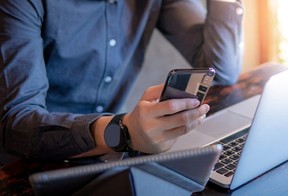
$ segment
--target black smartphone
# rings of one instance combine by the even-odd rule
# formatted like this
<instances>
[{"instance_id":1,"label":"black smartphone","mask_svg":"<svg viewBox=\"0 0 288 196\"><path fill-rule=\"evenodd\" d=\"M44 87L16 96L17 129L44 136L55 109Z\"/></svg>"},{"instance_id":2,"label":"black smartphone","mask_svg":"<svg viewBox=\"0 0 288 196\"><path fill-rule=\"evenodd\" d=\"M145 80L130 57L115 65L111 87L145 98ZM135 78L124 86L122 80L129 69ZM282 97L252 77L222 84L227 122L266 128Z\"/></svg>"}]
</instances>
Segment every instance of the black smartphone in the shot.
<instances>
[{"instance_id":1,"label":"black smartphone","mask_svg":"<svg viewBox=\"0 0 288 196\"><path fill-rule=\"evenodd\" d=\"M163 91L160 98L160 101L164 101L169 99L190 98L196 98L202 103L205 98L208 91L212 83L216 73L214 69L210 67L206 68L198 69L177 69L171 70L168 74Z\"/></svg>"}]
</instances>

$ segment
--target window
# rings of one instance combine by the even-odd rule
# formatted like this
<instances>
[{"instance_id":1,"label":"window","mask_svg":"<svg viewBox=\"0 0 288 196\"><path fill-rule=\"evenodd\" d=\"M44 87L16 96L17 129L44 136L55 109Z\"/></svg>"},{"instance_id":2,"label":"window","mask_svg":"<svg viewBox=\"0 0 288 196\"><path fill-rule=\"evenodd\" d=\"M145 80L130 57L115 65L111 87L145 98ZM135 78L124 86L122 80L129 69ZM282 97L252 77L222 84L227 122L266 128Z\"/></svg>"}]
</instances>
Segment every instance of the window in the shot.
<instances>
[{"instance_id":1,"label":"window","mask_svg":"<svg viewBox=\"0 0 288 196\"><path fill-rule=\"evenodd\" d=\"M288 10L287 12L288 5L288 1L286 0L277 0L277 27L279 39L278 40L278 56L279 62L283 63L288 65L288 22L287 24L288 18ZM274 0L269 0L272 1L276 1Z\"/></svg>"}]
</instances>

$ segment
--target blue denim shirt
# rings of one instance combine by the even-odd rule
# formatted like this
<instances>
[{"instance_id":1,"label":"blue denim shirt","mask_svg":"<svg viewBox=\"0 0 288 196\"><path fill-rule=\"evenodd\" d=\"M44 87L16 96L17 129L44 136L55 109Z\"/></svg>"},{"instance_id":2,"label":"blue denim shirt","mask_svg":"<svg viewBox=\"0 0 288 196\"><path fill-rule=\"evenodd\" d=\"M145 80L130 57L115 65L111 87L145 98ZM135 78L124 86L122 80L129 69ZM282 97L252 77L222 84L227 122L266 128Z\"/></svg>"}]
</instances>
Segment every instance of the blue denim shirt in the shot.
<instances>
[{"instance_id":1,"label":"blue denim shirt","mask_svg":"<svg viewBox=\"0 0 288 196\"><path fill-rule=\"evenodd\" d=\"M141 68L146 49L154 29L158 28L166 37L183 55L193 67L213 66L217 72L216 82L220 84L232 84L237 80L241 67L241 52L240 48L242 23L241 3L228 3L211 0L207 2L207 10L200 1L173 0L55 0L1 0L0 5L0 129L0 137L2 145L10 152L28 158L63 158L93 149L96 145L89 131L89 125L101 115L117 112Z\"/></svg>"}]
</instances>

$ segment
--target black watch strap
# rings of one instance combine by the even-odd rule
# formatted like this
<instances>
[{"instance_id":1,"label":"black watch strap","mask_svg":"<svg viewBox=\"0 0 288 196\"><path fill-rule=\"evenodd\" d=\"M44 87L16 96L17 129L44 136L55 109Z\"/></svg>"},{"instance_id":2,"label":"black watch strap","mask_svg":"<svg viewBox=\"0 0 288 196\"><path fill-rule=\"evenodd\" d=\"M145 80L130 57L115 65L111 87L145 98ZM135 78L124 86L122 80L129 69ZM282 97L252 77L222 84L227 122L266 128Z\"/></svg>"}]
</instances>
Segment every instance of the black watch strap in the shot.
<instances>
[{"instance_id":1,"label":"black watch strap","mask_svg":"<svg viewBox=\"0 0 288 196\"><path fill-rule=\"evenodd\" d=\"M128 113L123 113L115 115L109 123L108 126L111 124L118 124L121 128L122 131L126 138L126 144L127 144L124 149L118 150L115 151L122 152L127 152L130 157L138 156L141 153L138 151L136 151L132 149L130 145L131 145L131 140L130 135L128 129L123 123L123 119L126 115Z\"/></svg>"},{"instance_id":2,"label":"black watch strap","mask_svg":"<svg viewBox=\"0 0 288 196\"><path fill-rule=\"evenodd\" d=\"M121 117L119 121L119 125L121 126L123 131L124 131L126 136L127 136L127 139L128 143L126 147L125 152L128 152L128 156L130 157L134 157L139 155L140 153L140 151L136 151L132 149L130 145L131 145L131 139L128 129L123 123L123 119L126 115L128 113L122 113L124 114L120 114L119 117ZM118 116L117 114L116 116Z\"/></svg>"},{"instance_id":3,"label":"black watch strap","mask_svg":"<svg viewBox=\"0 0 288 196\"><path fill-rule=\"evenodd\" d=\"M124 117L125 117L127 113L123 113L115 115L109 123L110 124L117 124L122 125L120 123L124 124L122 122L122 121Z\"/></svg>"}]
</instances>

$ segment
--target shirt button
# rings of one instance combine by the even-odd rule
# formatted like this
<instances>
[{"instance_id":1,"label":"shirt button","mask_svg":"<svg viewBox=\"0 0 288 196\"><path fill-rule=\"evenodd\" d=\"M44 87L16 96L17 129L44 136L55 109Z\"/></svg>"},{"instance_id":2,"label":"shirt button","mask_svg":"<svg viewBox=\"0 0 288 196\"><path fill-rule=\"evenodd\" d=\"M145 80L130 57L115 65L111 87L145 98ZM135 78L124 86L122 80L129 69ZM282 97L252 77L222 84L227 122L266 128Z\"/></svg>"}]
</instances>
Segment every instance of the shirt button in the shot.
<instances>
[{"instance_id":1,"label":"shirt button","mask_svg":"<svg viewBox=\"0 0 288 196\"><path fill-rule=\"evenodd\" d=\"M109 44L112 48L113 47L116 45L116 40L115 39L111 39L109 42Z\"/></svg>"},{"instance_id":2,"label":"shirt button","mask_svg":"<svg viewBox=\"0 0 288 196\"><path fill-rule=\"evenodd\" d=\"M104 110L103 106L100 105L96 107L96 111L99 113L103 112Z\"/></svg>"},{"instance_id":3,"label":"shirt button","mask_svg":"<svg viewBox=\"0 0 288 196\"><path fill-rule=\"evenodd\" d=\"M244 48L244 42L242 40L239 44L239 48L242 48L240 49Z\"/></svg>"},{"instance_id":4,"label":"shirt button","mask_svg":"<svg viewBox=\"0 0 288 196\"><path fill-rule=\"evenodd\" d=\"M104 79L105 83L110 83L112 81L112 77L110 76L106 76Z\"/></svg>"},{"instance_id":5,"label":"shirt button","mask_svg":"<svg viewBox=\"0 0 288 196\"><path fill-rule=\"evenodd\" d=\"M237 8L236 11L237 16L238 15L242 15L244 11L242 8Z\"/></svg>"}]
</instances>

